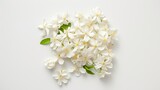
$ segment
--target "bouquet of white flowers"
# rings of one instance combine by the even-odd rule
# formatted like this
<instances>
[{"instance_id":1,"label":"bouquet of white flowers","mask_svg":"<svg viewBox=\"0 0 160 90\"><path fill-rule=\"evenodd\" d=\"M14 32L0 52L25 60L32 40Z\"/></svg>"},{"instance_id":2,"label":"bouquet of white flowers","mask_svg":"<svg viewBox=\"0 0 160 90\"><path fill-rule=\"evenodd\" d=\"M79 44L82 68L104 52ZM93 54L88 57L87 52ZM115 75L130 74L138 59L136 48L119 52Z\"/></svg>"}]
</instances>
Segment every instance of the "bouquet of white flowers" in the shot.
<instances>
[{"instance_id":1,"label":"bouquet of white flowers","mask_svg":"<svg viewBox=\"0 0 160 90\"><path fill-rule=\"evenodd\" d=\"M106 76L107 75L111 74L109 71L110 68L112 68L112 56L113 58L112 50L115 37L116 31L110 28L109 24L107 19L103 14L98 8L94 9L93 9L89 15L84 15L80 13L77 13L73 18L66 14L58 16L51 21L52 22L48 23L44 21L42 25L39 26L39 29L43 32L42 35L43 39L40 43L40 44L45 45L50 45L51 48L55 54L53 58L48 58L45 62L45 66L49 69L54 69L54 77L58 82L59 85L62 85L63 83L67 83L70 78L68 73L73 73L77 76L80 76L80 74L85 74L85 73L93 75L97 75L101 77L101 78ZM69 66L64 68L66 62L72 63Z\"/></svg>"}]
</instances>

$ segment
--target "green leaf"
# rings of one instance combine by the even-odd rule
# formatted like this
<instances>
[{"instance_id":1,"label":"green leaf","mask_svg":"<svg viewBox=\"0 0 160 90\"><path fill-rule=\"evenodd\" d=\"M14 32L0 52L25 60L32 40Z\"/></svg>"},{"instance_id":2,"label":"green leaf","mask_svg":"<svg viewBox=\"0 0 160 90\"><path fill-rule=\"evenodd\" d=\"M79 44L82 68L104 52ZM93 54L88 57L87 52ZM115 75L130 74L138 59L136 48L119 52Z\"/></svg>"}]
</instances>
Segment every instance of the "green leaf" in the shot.
<instances>
[{"instance_id":1,"label":"green leaf","mask_svg":"<svg viewBox=\"0 0 160 90\"><path fill-rule=\"evenodd\" d=\"M67 30L69 26L70 27L71 27L71 23L67 23L69 24L64 24L60 26L59 30L63 32L65 31L63 30ZM59 32L58 34L60 34Z\"/></svg>"},{"instance_id":2,"label":"green leaf","mask_svg":"<svg viewBox=\"0 0 160 90\"><path fill-rule=\"evenodd\" d=\"M89 66L85 65L83 67L86 71L88 74L94 75L94 73L89 69L92 69L87 67Z\"/></svg>"},{"instance_id":3,"label":"green leaf","mask_svg":"<svg viewBox=\"0 0 160 90\"><path fill-rule=\"evenodd\" d=\"M68 26L71 27L71 23L68 23Z\"/></svg>"},{"instance_id":4,"label":"green leaf","mask_svg":"<svg viewBox=\"0 0 160 90\"><path fill-rule=\"evenodd\" d=\"M60 32L59 30L57 34L60 34Z\"/></svg>"},{"instance_id":5,"label":"green leaf","mask_svg":"<svg viewBox=\"0 0 160 90\"><path fill-rule=\"evenodd\" d=\"M88 70L86 70L87 73L93 75L95 74L91 71L89 70Z\"/></svg>"},{"instance_id":6,"label":"green leaf","mask_svg":"<svg viewBox=\"0 0 160 90\"><path fill-rule=\"evenodd\" d=\"M89 69L94 68L94 65L87 65L85 66Z\"/></svg>"},{"instance_id":7,"label":"green leaf","mask_svg":"<svg viewBox=\"0 0 160 90\"><path fill-rule=\"evenodd\" d=\"M47 38L43 39L40 43L41 45L45 45L50 44L50 38Z\"/></svg>"}]
</instances>

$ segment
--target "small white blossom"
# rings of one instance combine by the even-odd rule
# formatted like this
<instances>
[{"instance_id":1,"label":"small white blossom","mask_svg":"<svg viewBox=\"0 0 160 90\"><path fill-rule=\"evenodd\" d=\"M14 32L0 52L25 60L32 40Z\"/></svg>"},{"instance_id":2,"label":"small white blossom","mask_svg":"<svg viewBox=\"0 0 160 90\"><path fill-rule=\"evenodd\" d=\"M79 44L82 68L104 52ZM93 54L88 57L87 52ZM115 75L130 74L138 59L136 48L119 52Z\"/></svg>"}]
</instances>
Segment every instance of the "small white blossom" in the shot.
<instances>
[{"instance_id":1,"label":"small white blossom","mask_svg":"<svg viewBox=\"0 0 160 90\"><path fill-rule=\"evenodd\" d=\"M52 58L48 58L45 62L45 67L46 65L47 69L53 69L54 68L56 64L56 60L55 60Z\"/></svg>"},{"instance_id":2,"label":"small white blossom","mask_svg":"<svg viewBox=\"0 0 160 90\"><path fill-rule=\"evenodd\" d=\"M62 70L55 72L57 73L52 76L57 80L59 86L60 85L61 86L63 84L69 83L68 82L70 78L68 74L65 70L62 69Z\"/></svg>"},{"instance_id":3,"label":"small white blossom","mask_svg":"<svg viewBox=\"0 0 160 90\"><path fill-rule=\"evenodd\" d=\"M47 34L47 22L43 21L43 23L42 24L38 26L39 30L43 31L42 32L42 35L40 36L45 37Z\"/></svg>"},{"instance_id":4,"label":"small white blossom","mask_svg":"<svg viewBox=\"0 0 160 90\"><path fill-rule=\"evenodd\" d=\"M73 73L77 76L80 76L81 74L85 74L86 72L84 68L82 67L81 67L74 65L69 71Z\"/></svg>"},{"instance_id":5,"label":"small white blossom","mask_svg":"<svg viewBox=\"0 0 160 90\"><path fill-rule=\"evenodd\" d=\"M58 18L58 23L61 24L68 24L69 16L67 13L62 14L64 15L59 15Z\"/></svg>"},{"instance_id":6,"label":"small white blossom","mask_svg":"<svg viewBox=\"0 0 160 90\"><path fill-rule=\"evenodd\" d=\"M50 47L54 50L62 45L61 41L60 40L60 36L59 38L55 32L53 32L53 37L52 35Z\"/></svg>"},{"instance_id":7,"label":"small white blossom","mask_svg":"<svg viewBox=\"0 0 160 90\"><path fill-rule=\"evenodd\" d=\"M65 64L64 63L64 61L60 53L55 57L55 60L61 65Z\"/></svg>"}]
</instances>

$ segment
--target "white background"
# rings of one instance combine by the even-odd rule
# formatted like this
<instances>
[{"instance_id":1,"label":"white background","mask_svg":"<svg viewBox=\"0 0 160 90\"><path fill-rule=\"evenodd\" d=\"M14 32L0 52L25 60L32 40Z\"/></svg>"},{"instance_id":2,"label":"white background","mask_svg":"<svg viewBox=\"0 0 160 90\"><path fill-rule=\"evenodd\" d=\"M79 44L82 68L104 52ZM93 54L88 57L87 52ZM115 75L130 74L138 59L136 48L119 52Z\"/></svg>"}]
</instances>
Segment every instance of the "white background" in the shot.
<instances>
[{"instance_id":1,"label":"white background","mask_svg":"<svg viewBox=\"0 0 160 90\"><path fill-rule=\"evenodd\" d=\"M160 90L160 0L0 0L0 90ZM111 77L107 79L101 80L94 76L89 75L85 77L73 77L69 83L63 87L59 87L56 82L52 77L50 72L44 68L43 63L42 63L44 59L51 56L50 48L40 45L39 43L41 39L40 32L37 28L38 25L42 23L43 19L52 17L56 15L60 12L65 12L72 13L80 11L86 13L91 9L96 7L96 6L100 7L109 20L112 26L118 29L118 33L119 41L114 51L115 57L113 62L114 66Z\"/></svg>"}]
</instances>

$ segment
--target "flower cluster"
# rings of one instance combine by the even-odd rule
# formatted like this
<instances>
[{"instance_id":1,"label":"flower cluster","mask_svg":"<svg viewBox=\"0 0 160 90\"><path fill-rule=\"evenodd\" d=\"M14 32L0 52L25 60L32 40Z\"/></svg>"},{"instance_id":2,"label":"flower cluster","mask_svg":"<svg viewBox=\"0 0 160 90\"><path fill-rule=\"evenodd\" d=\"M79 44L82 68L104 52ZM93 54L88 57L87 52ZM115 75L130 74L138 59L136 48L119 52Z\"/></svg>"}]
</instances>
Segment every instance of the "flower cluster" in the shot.
<instances>
[{"instance_id":1,"label":"flower cluster","mask_svg":"<svg viewBox=\"0 0 160 90\"><path fill-rule=\"evenodd\" d=\"M112 50L115 37L116 31L110 28L107 18L105 17L99 8L96 8L91 11L88 15L84 15L80 13L77 13L73 18L68 15L69 14L64 14L56 17L50 22L48 23L44 21L38 28L42 31L42 35L43 39L40 43L40 44L45 45L50 45L51 48L55 54L53 58L48 58L45 62L45 66L49 69L53 69L58 71L54 73L54 77L58 82L59 85L62 85L63 83L67 83L69 79L69 73L73 73L77 76L79 76L82 74L88 74L95 75L95 74L101 77L102 78L110 74L109 69L112 68L112 56L113 58ZM66 63L67 62L71 63L72 67L65 68L63 67Z\"/></svg>"}]
</instances>

